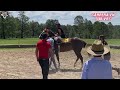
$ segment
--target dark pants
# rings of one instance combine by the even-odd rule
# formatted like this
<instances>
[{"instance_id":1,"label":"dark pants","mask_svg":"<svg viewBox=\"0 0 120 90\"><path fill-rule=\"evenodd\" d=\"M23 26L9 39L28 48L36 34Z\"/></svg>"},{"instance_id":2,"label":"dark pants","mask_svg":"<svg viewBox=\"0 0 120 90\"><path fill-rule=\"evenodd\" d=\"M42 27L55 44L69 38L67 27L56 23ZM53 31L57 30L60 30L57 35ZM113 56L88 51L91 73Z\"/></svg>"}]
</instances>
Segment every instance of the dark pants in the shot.
<instances>
[{"instance_id":1,"label":"dark pants","mask_svg":"<svg viewBox=\"0 0 120 90\"><path fill-rule=\"evenodd\" d=\"M43 79L48 79L49 67L49 59L39 59L39 63L41 67L42 71Z\"/></svg>"}]
</instances>

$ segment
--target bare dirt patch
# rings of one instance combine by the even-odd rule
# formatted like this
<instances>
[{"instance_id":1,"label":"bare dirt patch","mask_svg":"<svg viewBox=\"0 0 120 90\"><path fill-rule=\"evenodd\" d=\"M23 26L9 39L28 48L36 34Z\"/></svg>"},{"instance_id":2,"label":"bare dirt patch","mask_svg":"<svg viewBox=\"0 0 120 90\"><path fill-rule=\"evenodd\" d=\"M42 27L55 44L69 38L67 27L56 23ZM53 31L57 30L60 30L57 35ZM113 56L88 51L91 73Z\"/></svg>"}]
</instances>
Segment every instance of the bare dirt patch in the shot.
<instances>
[{"instance_id":1,"label":"bare dirt patch","mask_svg":"<svg viewBox=\"0 0 120 90\"><path fill-rule=\"evenodd\" d=\"M20 48L22 49L0 49L0 78L3 79L41 79L42 77L41 73L41 69L37 61L36 62L35 53L35 48L28 48L24 49ZM76 59L76 57L73 51L71 50L72 51L62 52L60 53L60 57L61 67L60 71L56 72L55 71L50 69L49 78L50 79L80 79L81 69L80 71L81 66L81 62L79 60L75 69L73 66L73 64ZM117 51L113 50L112 53L112 57L110 62L111 62L113 67L120 67L120 55ZM87 52L86 54L85 49L83 49L82 54L84 58L84 63L89 57L87 56ZM120 76L118 76L117 72L113 70L113 75L115 79L120 79Z\"/></svg>"}]
</instances>

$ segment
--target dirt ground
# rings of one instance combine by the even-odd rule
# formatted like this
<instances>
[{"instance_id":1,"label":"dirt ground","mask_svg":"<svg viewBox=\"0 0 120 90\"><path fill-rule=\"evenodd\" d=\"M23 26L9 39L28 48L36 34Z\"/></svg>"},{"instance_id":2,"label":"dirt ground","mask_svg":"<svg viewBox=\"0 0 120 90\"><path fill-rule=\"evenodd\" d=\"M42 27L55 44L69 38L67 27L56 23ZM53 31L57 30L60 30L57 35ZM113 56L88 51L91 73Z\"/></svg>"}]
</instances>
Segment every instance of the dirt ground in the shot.
<instances>
[{"instance_id":1,"label":"dirt ground","mask_svg":"<svg viewBox=\"0 0 120 90\"><path fill-rule=\"evenodd\" d=\"M41 73L41 69L37 61L36 62L35 53L35 48L30 48L28 49L0 49L0 79L41 79L42 77ZM80 79L81 72L80 67L81 69L81 63L79 60L75 69L73 66L73 64L76 59L76 57L73 51L71 50L72 51L62 52L60 54L61 69L57 72L56 73L54 69L52 70L50 69L49 75L49 79ZM113 52L112 53L112 57L110 62L111 62L113 67L120 67L120 53L119 53L115 51ZM84 63L89 58L86 52L85 53L85 49L82 50L83 59L84 57ZM120 79L120 77L117 72L113 70L113 77L116 79Z\"/></svg>"}]
</instances>

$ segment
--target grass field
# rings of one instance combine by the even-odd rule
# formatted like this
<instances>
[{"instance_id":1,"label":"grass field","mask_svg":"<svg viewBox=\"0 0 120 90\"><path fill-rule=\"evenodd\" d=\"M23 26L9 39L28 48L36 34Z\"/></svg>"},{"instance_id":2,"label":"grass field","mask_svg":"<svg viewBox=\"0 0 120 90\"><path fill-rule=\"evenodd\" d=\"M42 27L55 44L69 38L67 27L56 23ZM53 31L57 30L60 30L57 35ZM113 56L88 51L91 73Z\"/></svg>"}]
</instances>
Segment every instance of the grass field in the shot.
<instances>
[{"instance_id":1,"label":"grass field","mask_svg":"<svg viewBox=\"0 0 120 90\"><path fill-rule=\"evenodd\" d=\"M24 44L22 45L27 44L33 45L36 44L39 39L37 38L26 38L22 39L0 39L0 45L19 45L19 44L21 45Z\"/></svg>"},{"instance_id":2,"label":"grass field","mask_svg":"<svg viewBox=\"0 0 120 90\"><path fill-rule=\"evenodd\" d=\"M107 39L105 40L109 43L107 44L114 45L120 45L120 39ZM93 43L95 39L81 39L83 40L90 44L92 44Z\"/></svg>"},{"instance_id":3,"label":"grass field","mask_svg":"<svg viewBox=\"0 0 120 90\"><path fill-rule=\"evenodd\" d=\"M0 45L21 45L28 44L35 45L39 39L37 38L26 38L22 39L0 39ZM120 39L106 39L107 42L111 45L120 45ZM93 43L95 39L81 39L83 40L90 44L92 44Z\"/></svg>"}]
</instances>

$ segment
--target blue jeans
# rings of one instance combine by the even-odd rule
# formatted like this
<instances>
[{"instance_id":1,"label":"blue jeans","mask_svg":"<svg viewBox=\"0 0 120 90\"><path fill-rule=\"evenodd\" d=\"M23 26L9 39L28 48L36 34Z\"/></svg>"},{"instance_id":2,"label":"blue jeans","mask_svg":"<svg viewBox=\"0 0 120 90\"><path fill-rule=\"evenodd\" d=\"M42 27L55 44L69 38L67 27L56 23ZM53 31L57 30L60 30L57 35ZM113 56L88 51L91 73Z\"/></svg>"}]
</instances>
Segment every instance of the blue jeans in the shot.
<instances>
[{"instance_id":1,"label":"blue jeans","mask_svg":"<svg viewBox=\"0 0 120 90\"><path fill-rule=\"evenodd\" d=\"M48 79L49 67L49 59L39 59L39 63L41 67L42 71L43 79Z\"/></svg>"}]
</instances>

